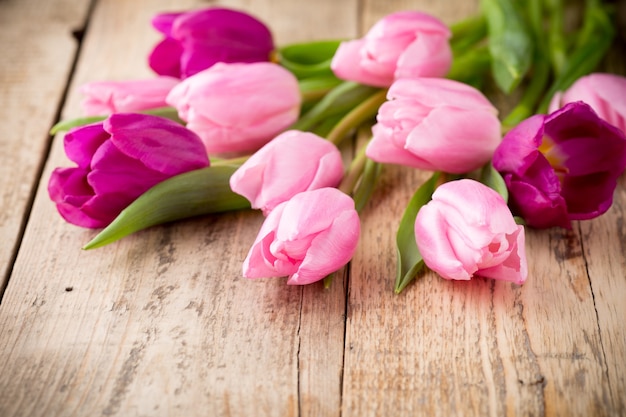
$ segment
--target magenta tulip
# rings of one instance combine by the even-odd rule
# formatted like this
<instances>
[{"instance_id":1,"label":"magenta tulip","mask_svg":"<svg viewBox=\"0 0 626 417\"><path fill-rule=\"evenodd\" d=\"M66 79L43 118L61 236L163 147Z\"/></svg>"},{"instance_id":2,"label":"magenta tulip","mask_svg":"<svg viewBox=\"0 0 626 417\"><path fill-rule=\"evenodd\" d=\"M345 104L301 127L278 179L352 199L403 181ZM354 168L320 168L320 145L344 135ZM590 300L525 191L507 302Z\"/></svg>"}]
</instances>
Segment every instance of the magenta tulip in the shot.
<instances>
[{"instance_id":1,"label":"magenta tulip","mask_svg":"<svg viewBox=\"0 0 626 417\"><path fill-rule=\"evenodd\" d=\"M334 144L312 133L292 130L279 135L254 154L231 176L230 184L233 191L247 198L251 203L252 208L261 209L266 216L279 204L290 199L295 195L301 192L320 188L337 186L343 177L343 164L341 154Z\"/></svg>"},{"instance_id":2,"label":"magenta tulip","mask_svg":"<svg viewBox=\"0 0 626 417\"><path fill-rule=\"evenodd\" d=\"M184 13L165 13L157 15L152 22L153 26L165 36L163 40L155 46L149 57L149 65L156 73L183 79L210 67L218 62L266 62L270 60L274 45L271 32L262 22L246 13L224 8L208 8Z\"/></svg>"},{"instance_id":3,"label":"magenta tulip","mask_svg":"<svg viewBox=\"0 0 626 417\"><path fill-rule=\"evenodd\" d=\"M419 79L402 79L395 82L388 91L388 100L380 107L377 117L377 123L373 128L373 138L366 151L368 157L378 162L405 165L420 169L453 173L465 173L481 167L491 159L493 152L501 141L500 126L496 109L481 92L470 86L453 80L433 78L421 78Z\"/></svg>"},{"instance_id":4,"label":"magenta tulip","mask_svg":"<svg viewBox=\"0 0 626 417\"><path fill-rule=\"evenodd\" d=\"M611 124L626 132L626 77L605 73L593 73L577 80L567 91L556 94L553 99L550 105L550 112L554 111L568 103L582 101L589 105L597 113L599 117Z\"/></svg>"},{"instance_id":5,"label":"magenta tulip","mask_svg":"<svg viewBox=\"0 0 626 417\"><path fill-rule=\"evenodd\" d=\"M280 204L270 212L261 228L257 237L244 262L243 273L246 278L257 278L289 276L287 283L291 285L302 285L319 281L349 262L356 249L360 233L360 221L351 198L335 188L322 188L297 194L290 200Z\"/></svg>"},{"instance_id":6,"label":"magenta tulip","mask_svg":"<svg viewBox=\"0 0 626 417\"><path fill-rule=\"evenodd\" d=\"M82 103L84 113L91 116L104 115L115 113L122 113L135 112L167 106L166 98L170 91L180 80L172 77L163 76L150 79L121 81L101 81L86 83L81 86L80 91L85 97Z\"/></svg>"},{"instance_id":7,"label":"magenta tulip","mask_svg":"<svg viewBox=\"0 0 626 417\"><path fill-rule=\"evenodd\" d=\"M525 249L525 235L523 226L517 225L505 201L497 192L474 180L464 179L441 184L433 193L432 200L419 210L415 224L416 243L426 265L445 279L462 280L470 280L474 275L521 284L525 282L528 273Z\"/></svg>"},{"instance_id":8,"label":"magenta tulip","mask_svg":"<svg viewBox=\"0 0 626 417\"><path fill-rule=\"evenodd\" d=\"M598 117L591 107L582 102L571 103L548 115L535 115L522 122L508 133L494 154L493 165L503 176L510 194L510 204L513 211L525 219L529 226L544 228L556 226L571 228L571 221L589 219L599 216L610 208L617 180L626 167L626 136L622 131Z\"/></svg>"},{"instance_id":9,"label":"magenta tulip","mask_svg":"<svg viewBox=\"0 0 626 417\"><path fill-rule=\"evenodd\" d=\"M127 206L151 187L175 175L209 166L209 161L201 141L196 135L179 124L163 118L148 115L119 113L112 115L102 122L75 128L66 134L64 140L65 151L70 160L76 163L78 167L58 168L53 171L48 186L49 195L63 218L70 223L89 228L98 228L106 226Z\"/></svg>"},{"instance_id":10,"label":"magenta tulip","mask_svg":"<svg viewBox=\"0 0 626 417\"><path fill-rule=\"evenodd\" d=\"M208 69L189 77L173 88L167 98L169 104L177 108L180 118L187 122L187 127L201 137L209 154L236 153L254 151L258 149L297 120L300 109L301 97L297 80L290 72L278 65L271 63L229 64L219 63Z\"/></svg>"},{"instance_id":11,"label":"magenta tulip","mask_svg":"<svg viewBox=\"0 0 626 417\"><path fill-rule=\"evenodd\" d=\"M363 38L341 43L331 63L331 68L338 78L374 86L389 87L395 79L422 77L443 77L449 70L452 60L452 54L449 42L451 32L443 23L434 17L424 13L409 11L404 11L388 15L376 23Z\"/></svg>"}]
</instances>

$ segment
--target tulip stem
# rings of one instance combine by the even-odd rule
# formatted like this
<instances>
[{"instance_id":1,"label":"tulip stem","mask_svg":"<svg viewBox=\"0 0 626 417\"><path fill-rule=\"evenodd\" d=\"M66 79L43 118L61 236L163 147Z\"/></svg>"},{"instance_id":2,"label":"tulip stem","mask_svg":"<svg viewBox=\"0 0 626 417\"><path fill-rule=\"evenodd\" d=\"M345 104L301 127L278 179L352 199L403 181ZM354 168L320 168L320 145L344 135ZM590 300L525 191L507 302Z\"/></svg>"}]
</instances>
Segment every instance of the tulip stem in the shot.
<instances>
[{"instance_id":1,"label":"tulip stem","mask_svg":"<svg viewBox=\"0 0 626 417\"><path fill-rule=\"evenodd\" d=\"M374 117L377 113L379 108L386 100L387 89L382 89L372 95L344 116L327 135L327 140L328 140L338 146L348 133L348 132L367 120Z\"/></svg>"},{"instance_id":2,"label":"tulip stem","mask_svg":"<svg viewBox=\"0 0 626 417\"><path fill-rule=\"evenodd\" d=\"M382 169L382 164L376 162L366 157L366 150L369 140L358 150L356 155L352 161L341 183L338 188L343 192L352 196L355 203L355 209L359 212L363 209L374 191L374 187Z\"/></svg>"},{"instance_id":3,"label":"tulip stem","mask_svg":"<svg viewBox=\"0 0 626 417\"><path fill-rule=\"evenodd\" d=\"M343 192L349 195L351 195L360 177L363 172L367 158L365 152L367 145L363 145L358 151L356 155L352 161L341 183L338 188Z\"/></svg>"},{"instance_id":4,"label":"tulip stem","mask_svg":"<svg viewBox=\"0 0 626 417\"><path fill-rule=\"evenodd\" d=\"M211 166L240 166L251 156L247 155L244 155L246 156L235 157L237 158L225 159L219 159L212 161L211 162Z\"/></svg>"}]
</instances>

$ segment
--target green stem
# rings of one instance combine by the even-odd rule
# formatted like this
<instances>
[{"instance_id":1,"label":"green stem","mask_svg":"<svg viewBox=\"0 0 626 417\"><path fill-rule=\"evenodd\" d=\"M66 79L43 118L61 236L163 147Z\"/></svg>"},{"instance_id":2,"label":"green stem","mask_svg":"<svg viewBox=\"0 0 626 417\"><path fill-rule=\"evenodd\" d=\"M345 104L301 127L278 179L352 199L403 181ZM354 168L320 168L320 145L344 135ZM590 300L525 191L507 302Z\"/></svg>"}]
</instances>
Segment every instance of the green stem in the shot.
<instances>
[{"instance_id":1,"label":"green stem","mask_svg":"<svg viewBox=\"0 0 626 417\"><path fill-rule=\"evenodd\" d=\"M352 161L346 173L343 178L341 183L338 187L339 190L349 195L352 194L357 183L363 172L364 167L367 159L365 152L367 146L365 145L358 150L356 155Z\"/></svg>"},{"instance_id":2,"label":"green stem","mask_svg":"<svg viewBox=\"0 0 626 417\"><path fill-rule=\"evenodd\" d=\"M505 131L515 126L520 122L534 114L538 103L548 83L550 72L550 63L546 60L539 58L535 61L534 72L529 84L519 102L507 116L503 119L502 124Z\"/></svg>"},{"instance_id":3,"label":"green stem","mask_svg":"<svg viewBox=\"0 0 626 417\"><path fill-rule=\"evenodd\" d=\"M337 145L344 139L348 132L367 120L375 116L379 108L386 100L387 89L383 89L376 92L367 99L355 107L344 116L330 132L327 136L327 140Z\"/></svg>"},{"instance_id":4,"label":"green stem","mask_svg":"<svg viewBox=\"0 0 626 417\"><path fill-rule=\"evenodd\" d=\"M557 75L562 72L567 59L565 34L564 29L564 9L562 0L547 0L546 4L548 11L549 19L548 40L550 57L554 71Z\"/></svg>"},{"instance_id":5,"label":"green stem","mask_svg":"<svg viewBox=\"0 0 626 417\"><path fill-rule=\"evenodd\" d=\"M481 14L479 15L462 20L450 26L450 29L452 33L450 44L453 51L453 55L456 57L465 53L465 51L484 39L487 33L486 18Z\"/></svg>"}]
</instances>

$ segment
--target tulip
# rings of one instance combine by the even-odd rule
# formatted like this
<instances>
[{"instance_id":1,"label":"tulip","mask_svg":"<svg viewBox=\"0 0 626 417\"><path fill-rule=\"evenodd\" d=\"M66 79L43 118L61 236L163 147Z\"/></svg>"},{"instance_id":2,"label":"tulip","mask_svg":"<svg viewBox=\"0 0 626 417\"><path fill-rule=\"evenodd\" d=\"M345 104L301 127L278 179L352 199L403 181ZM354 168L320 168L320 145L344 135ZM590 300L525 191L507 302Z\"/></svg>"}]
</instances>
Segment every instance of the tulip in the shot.
<instances>
[{"instance_id":1,"label":"tulip","mask_svg":"<svg viewBox=\"0 0 626 417\"><path fill-rule=\"evenodd\" d=\"M155 46L149 57L149 65L156 73L183 79L210 67L218 62L269 62L274 46L271 32L264 23L245 13L225 8L209 8L183 13L165 13L157 15L152 22L153 26L165 36L163 40Z\"/></svg>"},{"instance_id":2,"label":"tulip","mask_svg":"<svg viewBox=\"0 0 626 417\"><path fill-rule=\"evenodd\" d=\"M564 92L559 92L554 96L550 105L550 112L554 111L568 103L582 101L591 106L598 116L613 125L626 132L626 77L605 73L593 73L577 80L569 89Z\"/></svg>"},{"instance_id":3,"label":"tulip","mask_svg":"<svg viewBox=\"0 0 626 417\"><path fill-rule=\"evenodd\" d=\"M106 115L114 113L120 113L135 112L167 106L165 100L170 90L180 81L176 78L164 76L150 79L121 81L100 81L83 84L80 89L81 93L85 95L82 105L85 114L89 116Z\"/></svg>"},{"instance_id":4,"label":"tulip","mask_svg":"<svg viewBox=\"0 0 626 417\"><path fill-rule=\"evenodd\" d=\"M422 207L416 216L415 227L416 243L426 265L445 279L462 280L470 280L474 275L522 284L527 278L527 263L525 251L525 235L523 226L516 224L502 196L490 188L474 180L463 179L445 183L439 186L432 195L432 200Z\"/></svg>"},{"instance_id":5,"label":"tulip","mask_svg":"<svg viewBox=\"0 0 626 417\"><path fill-rule=\"evenodd\" d=\"M497 117L497 111L481 92L470 86L453 80L432 78L396 80L389 90L388 100L379 108L377 123L373 128L373 138L366 151L367 156L377 162L405 165L420 169L453 173L465 173L481 167L491 159L493 152L501 141L500 130L500 123Z\"/></svg>"},{"instance_id":6,"label":"tulip","mask_svg":"<svg viewBox=\"0 0 626 417\"><path fill-rule=\"evenodd\" d=\"M301 97L297 80L290 72L278 65L271 63L229 64L219 63L208 69L186 79L172 89L166 100L171 106L176 107L180 118L187 122L187 127L200 136L209 154L222 153L236 153L254 151L258 149L298 119Z\"/></svg>"},{"instance_id":7,"label":"tulip","mask_svg":"<svg viewBox=\"0 0 626 417\"><path fill-rule=\"evenodd\" d=\"M70 223L89 228L98 228L106 226L126 207L147 190L166 179L179 174L208 166L209 161L201 141L195 134L179 124L163 118L148 115L119 113L110 116L102 122L75 128L68 132L64 138L65 151L69 159L76 163L77 167L57 168L52 172L48 187L49 195L63 218Z\"/></svg>"},{"instance_id":8,"label":"tulip","mask_svg":"<svg viewBox=\"0 0 626 417\"><path fill-rule=\"evenodd\" d=\"M535 115L522 122L508 133L494 153L493 166L502 174L509 191L511 208L526 221L529 226L544 228L556 226L571 228L571 221L589 219L599 216L610 208L617 180L626 167L626 136L621 130L599 118L589 105L582 102L568 103L562 108L548 115Z\"/></svg>"},{"instance_id":9,"label":"tulip","mask_svg":"<svg viewBox=\"0 0 626 417\"><path fill-rule=\"evenodd\" d=\"M252 208L261 209L266 216L279 204L290 199L297 194L301 192L320 188L337 186L343 177L343 164L341 154L334 144L312 133L290 130L279 135L255 153L231 176L230 183L232 191L245 197L250 201Z\"/></svg>"},{"instance_id":10,"label":"tulip","mask_svg":"<svg viewBox=\"0 0 626 417\"><path fill-rule=\"evenodd\" d=\"M347 263L352 257L356 249L360 233L360 223L352 198L335 188L322 188L297 194L290 200L282 203L269 213L243 264L243 275L251 279L268 277L289 276L287 284L294 285L303 285L321 280Z\"/></svg>"},{"instance_id":11,"label":"tulip","mask_svg":"<svg viewBox=\"0 0 626 417\"><path fill-rule=\"evenodd\" d=\"M452 60L452 54L449 41L452 32L437 18L424 13L409 11L404 11L388 15L376 23L363 38L341 43L331 62L331 68L336 76L342 79L380 87L389 87L395 79L422 77L443 77L449 70Z\"/></svg>"}]
</instances>

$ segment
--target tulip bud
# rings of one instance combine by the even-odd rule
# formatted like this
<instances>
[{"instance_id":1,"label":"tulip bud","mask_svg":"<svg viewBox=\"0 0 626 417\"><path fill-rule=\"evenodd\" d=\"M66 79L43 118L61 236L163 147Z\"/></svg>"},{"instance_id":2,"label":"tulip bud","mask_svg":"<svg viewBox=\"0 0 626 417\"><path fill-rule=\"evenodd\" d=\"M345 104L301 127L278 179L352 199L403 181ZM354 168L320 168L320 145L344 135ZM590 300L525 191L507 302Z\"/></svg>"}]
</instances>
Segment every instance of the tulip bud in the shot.
<instances>
[{"instance_id":1,"label":"tulip bud","mask_svg":"<svg viewBox=\"0 0 626 417\"><path fill-rule=\"evenodd\" d=\"M50 198L56 203L58 211L66 221L83 227L98 228L108 225L121 211L152 186L178 174L208 166L209 161L201 141L195 134L179 124L163 118L147 114L113 114L102 122L76 128L68 132L64 138L65 151L70 160L76 163L77 167L54 169L48 187Z\"/></svg>"},{"instance_id":2,"label":"tulip bud","mask_svg":"<svg viewBox=\"0 0 626 417\"><path fill-rule=\"evenodd\" d=\"M527 278L527 263L525 251L525 235L523 226L517 225L503 198L495 191L476 181L467 179L443 183L433 192L432 200L419 210L415 224L415 233L417 245L426 265L445 279L468 280L475 275L522 284Z\"/></svg>"},{"instance_id":3,"label":"tulip bud","mask_svg":"<svg viewBox=\"0 0 626 417\"><path fill-rule=\"evenodd\" d=\"M89 116L107 115L114 113L120 113L137 112L166 106L166 98L172 88L180 81L176 78L164 76L150 79L121 81L101 81L86 83L81 86L80 91L85 97L82 103L84 113Z\"/></svg>"},{"instance_id":4,"label":"tulip bud","mask_svg":"<svg viewBox=\"0 0 626 417\"><path fill-rule=\"evenodd\" d=\"M187 127L200 136L209 154L249 152L258 149L297 120L300 109L301 97L297 80L291 73L278 65L270 63L232 64L219 63L208 69L189 77L172 89L166 100L169 104L177 108L180 118L187 122Z\"/></svg>"},{"instance_id":5,"label":"tulip bud","mask_svg":"<svg viewBox=\"0 0 626 417\"><path fill-rule=\"evenodd\" d=\"M409 11L404 11L388 15L375 24L363 38L341 43L331 63L331 68L337 77L342 79L380 87L389 87L395 79L422 77L443 77L449 70L452 60L452 54L448 39L451 35L450 30L440 21L434 17L424 13Z\"/></svg>"},{"instance_id":6,"label":"tulip bud","mask_svg":"<svg viewBox=\"0 0 626 417\"><path fill-rule=\"evenodd\" d=\"M243 273L246 278L256 278L289 276L287 283L291 285L303 285L321 280L347 263L352 257L356 249L360 233L360 223L352 198L335 188L322 188L311 191L306 191L296 195L290 200L280 204L268 215L244 262Z\"/></svg>"},{"instance_id":7,"label":"tulip bud","mask_svg":"<svg viewBox=\"0 0 626 417\"><path fill-rule=\"evenodd\" d=\"M405 165L420 169L453 173L465 173L479 168L491 159L493 152L500 142L500 123L497 117L497 111L481 92L470 86L453 80L432 78L402 79L395 82L388 91L388 101L380 107L377 117L377 123L373 128L373 138L366 151L368 157L378 162Z\"/></svg>"},{"instance_id":8,"label":"tulip bud","mask_svg":"<svg viewBox=\"0 0 626 417\"><path fill-rule=\"evenodd\" d=\"M266 62L270 60L271 53L274 49L273 39L270 31L265 24L248 14L234 10L222 8L208 8L184 13L163 13L156 16L152 22L153 26L165 36L163 40L155 46L149 57L149 65L156 73L183 79L210 67L219 62L233 63Z\"/></svg>"},{"instance_id":9,"label":"tulip bud","mask_svg":"<svg viewBox=\"0 0 626 417\"><path fill-rule=\"evenodd\" d=\"M312 133L292 130L281 134L255 153L234 173L230 180L230 184L233 191L247 198L251 203L252 208L261 209L266 216L279 204L288 200L300 192L326 187L337 187L343 175L343 164L340 152L334 144Z\"/></svg>"}]
</instances>

